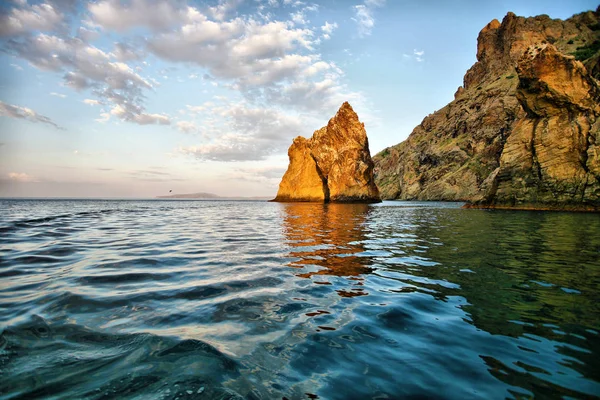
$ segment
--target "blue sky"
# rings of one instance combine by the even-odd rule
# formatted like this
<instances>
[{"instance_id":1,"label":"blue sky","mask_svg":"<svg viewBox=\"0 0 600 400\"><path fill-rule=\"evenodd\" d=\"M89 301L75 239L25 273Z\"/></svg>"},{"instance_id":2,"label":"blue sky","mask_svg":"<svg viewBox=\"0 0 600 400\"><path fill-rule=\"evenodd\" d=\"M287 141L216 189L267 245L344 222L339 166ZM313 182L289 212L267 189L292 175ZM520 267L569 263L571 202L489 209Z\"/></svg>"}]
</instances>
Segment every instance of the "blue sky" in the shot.
<instances>
[{"instance_id":1,"label":"blue sky","mask_svg":"<svg viewBox=\"0 0 600 400\"><path fill-rule=\"evenodd\" d=\"M344 101L350 102L366 127L372 154L404 140L424 117L450 102L467 69L475 62L477 32L494 18L501 20L509 10L523 17L544 14L563 19L598 6L596 1L448 1L334 0L313 2L290 0L221 0L217 1L143 0L79 2L75 0L17 1L0 2L0 196L85 197L150 197L172 193L210 192L227 196L274 196L287 164L287 149L295 135L309 136L326 123Z\"/></svg>"}]
</instances>

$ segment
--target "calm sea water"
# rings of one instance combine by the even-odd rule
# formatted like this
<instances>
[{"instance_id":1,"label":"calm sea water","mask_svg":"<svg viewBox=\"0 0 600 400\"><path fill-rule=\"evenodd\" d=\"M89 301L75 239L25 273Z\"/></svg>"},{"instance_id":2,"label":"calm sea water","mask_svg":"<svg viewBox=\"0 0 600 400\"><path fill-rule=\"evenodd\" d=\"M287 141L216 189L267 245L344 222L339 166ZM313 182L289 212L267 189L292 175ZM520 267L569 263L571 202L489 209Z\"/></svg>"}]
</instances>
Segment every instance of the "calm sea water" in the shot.
<instances>
[{"instance_id":1,"label":"calm sea water","mask_svg":"<svg viewBox=\"0 0 600 400\"><path fill-rule=\"evenodd\" d=\"M600 214L463 210L457 204L392 202L375 205L280 204L261 202L193 201L1 200L0 213L0 399L62 398L253 399L485 398L587 398L600 396Z\"/></svg>"}]
</instances>

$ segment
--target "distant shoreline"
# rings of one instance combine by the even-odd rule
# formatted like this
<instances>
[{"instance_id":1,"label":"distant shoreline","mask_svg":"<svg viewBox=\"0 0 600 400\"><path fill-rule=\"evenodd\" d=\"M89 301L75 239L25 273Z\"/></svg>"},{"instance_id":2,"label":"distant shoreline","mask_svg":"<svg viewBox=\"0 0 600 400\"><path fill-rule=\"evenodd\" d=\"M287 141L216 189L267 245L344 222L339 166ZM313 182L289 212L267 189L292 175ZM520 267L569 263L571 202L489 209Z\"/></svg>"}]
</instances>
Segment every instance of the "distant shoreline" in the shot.
<instances>
[{"instance_id":1,"label":"distant shoreline","mask_svg":"<svg viewBox=\"0 0 600 400\"><path fill-rule=\"evenodd\" d=\"M177 194L157 196L154 198L161 199L187 199L210 200L269 200L273 197L269 196L257 196L253 197L235 196L227 197L229 196L222 196L211 193L190 193L188 194Z\"/></svg>"},{"instance_id":2,"label":"distant shoreline","mask_svg":"<svg viewBox=\"0 0 600 400\"><path fill-rule=\"evenodd\" d=\"M271 199L271 197L228 197L203 198L199 197L195 198L189 198L171 197L167 198L161 197L33 197L15 196L13 197L0 197L0 201L13 200L19 200L44 201L42 200L53 201L78 200L85 201L161 201L168 200L211 201L267 201Z\"/></svg>"}]
</instances>

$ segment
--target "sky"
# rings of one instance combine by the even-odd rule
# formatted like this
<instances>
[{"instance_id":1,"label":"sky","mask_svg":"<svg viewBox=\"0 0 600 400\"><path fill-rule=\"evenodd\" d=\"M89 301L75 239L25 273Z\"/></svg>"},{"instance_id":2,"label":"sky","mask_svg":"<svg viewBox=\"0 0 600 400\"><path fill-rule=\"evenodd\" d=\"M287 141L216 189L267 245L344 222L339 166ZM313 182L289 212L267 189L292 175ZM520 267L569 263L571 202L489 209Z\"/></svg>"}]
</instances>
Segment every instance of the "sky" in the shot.
<instances>
[{"instance_id":1,"label":"sky","mask_svg":"<svg viewBox=\"0 0 600 400\"><path fill-rule=\"evenodd\" d=\"M332 117L344 101L349 101L366 127L372 155L407 138L424 117L450 103L468 68L475 62L477 33L492 19L500 20L510 11L525 17L543 14L563 19L598 6L597 0L490 1L472 0L326 0L322 1L294 0L103 0L84 2L73 0L0 0L0 197L152 197L174 193L209 192L224 196L274 196L288 163L287 150L296 135L309 137Z\"/></svg>"}]
</instances>

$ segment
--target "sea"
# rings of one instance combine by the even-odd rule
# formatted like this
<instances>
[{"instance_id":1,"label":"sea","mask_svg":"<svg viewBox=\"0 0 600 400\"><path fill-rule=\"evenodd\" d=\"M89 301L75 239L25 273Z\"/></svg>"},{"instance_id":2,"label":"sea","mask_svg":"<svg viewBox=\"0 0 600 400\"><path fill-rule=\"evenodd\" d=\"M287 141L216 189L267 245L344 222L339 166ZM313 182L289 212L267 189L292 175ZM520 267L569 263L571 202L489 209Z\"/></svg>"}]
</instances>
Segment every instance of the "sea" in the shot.
<instances>
[{"instance_id":1,"label":"sea","mask_svg":"<svg viewBox=\"0 0 600 400\"><path fill-rule=\"evenodd\" d=\"M506 399L600 399L600 214L584 213L460 209L461 203L389 202L371 205L351 204L272 203L261 201L1 199L0 208L0 399Z\"/></svg>"}]
</instances>

